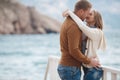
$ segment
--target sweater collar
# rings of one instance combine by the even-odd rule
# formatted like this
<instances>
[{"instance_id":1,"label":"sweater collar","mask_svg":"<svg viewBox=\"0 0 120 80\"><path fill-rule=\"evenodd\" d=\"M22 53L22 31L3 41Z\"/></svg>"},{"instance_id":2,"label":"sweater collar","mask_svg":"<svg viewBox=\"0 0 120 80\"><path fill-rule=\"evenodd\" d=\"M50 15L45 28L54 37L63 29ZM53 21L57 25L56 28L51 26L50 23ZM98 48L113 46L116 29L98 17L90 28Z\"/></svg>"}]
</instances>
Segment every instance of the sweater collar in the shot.
<instances>
[{"instance_id":1,"label":"sweater collar","mask_svg":"<svg viewBox=\"0 0 120 80\"><path fill-rule=\"evenodd\" d=\"M90 26L90 28L97 28L94 26Z\"/></svg>"}]
</instances>

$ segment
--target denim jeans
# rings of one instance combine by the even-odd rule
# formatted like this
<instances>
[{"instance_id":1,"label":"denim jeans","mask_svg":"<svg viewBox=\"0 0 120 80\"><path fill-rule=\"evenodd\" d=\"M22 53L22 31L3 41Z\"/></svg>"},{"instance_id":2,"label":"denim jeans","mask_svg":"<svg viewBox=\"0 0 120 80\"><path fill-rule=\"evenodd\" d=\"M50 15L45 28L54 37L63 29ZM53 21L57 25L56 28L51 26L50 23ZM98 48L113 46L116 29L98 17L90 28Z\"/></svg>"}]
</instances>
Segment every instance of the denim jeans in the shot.
<instances>
[{"instance_id":1,"label":"denim jeans","mask_svg":"<svg viewBox=\"0 0 120 80\"><path fill-rule=\"evenodd\" d=\"M99 79L103 76L103 72L102 68L89 68L83 67L84 73L84 80L101 80Z\"/></svg>"},{"instance_id":2,"label":"denim jeans","mask_svg":"<svg viewBox=\"0 0 120 80\"><path fill-rule=\"evenodd\" d=\"M80 68L76 67L68 66L58 65L58 68L57 68L59 76L60 76L61 80L80 80L81 76L81 72Z\"/></svg>"}]
</instances>

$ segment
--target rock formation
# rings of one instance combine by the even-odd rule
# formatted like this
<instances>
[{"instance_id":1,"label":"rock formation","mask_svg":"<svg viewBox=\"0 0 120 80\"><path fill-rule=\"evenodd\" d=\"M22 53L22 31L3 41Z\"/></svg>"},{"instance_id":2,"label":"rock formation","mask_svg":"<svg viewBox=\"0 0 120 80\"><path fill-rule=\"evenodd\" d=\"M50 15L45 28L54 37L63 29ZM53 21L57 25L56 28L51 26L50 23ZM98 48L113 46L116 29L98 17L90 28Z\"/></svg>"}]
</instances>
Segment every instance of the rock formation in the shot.
<instances>
[{"instance_id":1,"label":"rock formation","mask_svg":"<svg viewBox=\"0 0 120 80\"><path fill-rule=\"evenodd\" d=\"M48 33L58 33L60 30L60 22L58 22L58 21L47 16L42 14L39 12L33 7L29 7L19 3L17 0L0 0L0 34L34 34L41 33L39 34Z\"/></svg>"}]
</instances>

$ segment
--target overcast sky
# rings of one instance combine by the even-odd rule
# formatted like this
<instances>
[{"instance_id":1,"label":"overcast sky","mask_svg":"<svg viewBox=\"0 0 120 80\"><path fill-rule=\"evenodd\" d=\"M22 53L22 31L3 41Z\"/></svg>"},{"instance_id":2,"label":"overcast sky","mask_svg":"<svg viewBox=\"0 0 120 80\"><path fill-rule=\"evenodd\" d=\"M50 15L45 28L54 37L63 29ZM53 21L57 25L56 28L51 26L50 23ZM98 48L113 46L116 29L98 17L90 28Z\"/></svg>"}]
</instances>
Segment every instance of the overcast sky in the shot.
<instances>
[{"instance_id":1,"label":"overcast sky","mask_svg":"<svg viewBox=\"0 0 120 80\"><path fill-rule=\"evenodd\" d=\"M64 20L63 19L61 15L63 11L69 8L71 10L75 9L74 8L74 6L77 1L78 0L21 0L19 1L23 3L23 4L36 7L36 9L42 13L43 13L56 19L60 21ZM93 8L94 8L99 11L102 15L106 23L105 24L110 26L111 24L111 26L115 25L119 26L118 25L120 18L120 0L90 0L91 4L92 2Z\"/></svg>"}]
</instances>

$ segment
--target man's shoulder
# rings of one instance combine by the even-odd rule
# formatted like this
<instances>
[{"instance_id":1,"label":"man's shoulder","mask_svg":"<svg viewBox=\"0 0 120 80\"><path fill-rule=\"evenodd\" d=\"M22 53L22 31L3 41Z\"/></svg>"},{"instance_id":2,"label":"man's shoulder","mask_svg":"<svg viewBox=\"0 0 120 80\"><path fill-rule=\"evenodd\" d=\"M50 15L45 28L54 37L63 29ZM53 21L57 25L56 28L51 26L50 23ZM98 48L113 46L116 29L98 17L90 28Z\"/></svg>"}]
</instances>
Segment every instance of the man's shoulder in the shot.
<instances>
[{"instance_id":1,"label":"man's shoulder","mask_svg":"<svg viewBox=\"0 0 120 80\"><path fill-rule=\"evenodd\" d=\"M75 28L79 29L78 26L72 18L68 16L64 22L64 25L65 23L67 27L70 28Z\"/></svg>"},{"instance_id":2,"label":"man's shoulder","mask_svg":"<svg viewBox=\"0 0 120 80\"><path fill-rule=\"evenodd\" d=\"M68 17L67 17L65 21L65 24L68 24L64 27L66 27L66 30L69 34L69 32L72 33L76 33L77 35L77 33L81 34L81 31L78 26L73 19L72 21L72 18Z\"/></svg>"},{"instance_id":3,"label":"man's shoulder","mask_svg":"<svg viewBox=\"0 0 120 80\"><path fill-rule=\"evenodd\" d=\"M70 17L69 16L66 18L66 22L71 26L72 25L77 26L77 25L74 20Z\"/></svg>"},{"instance_id":4,"label":"man's shoulder","mask_svg":"<svg viewBox=\"0 0 120 80\"><path fill-rule=\"evenodd\" d=\"M78 26L75 22L74 19L73 21L71 17L66 17L66 18L61 27L61 32L72 33L76 33L77 35L77 33L81 34L81 31Z\"/></svg>"}]
</instances>

